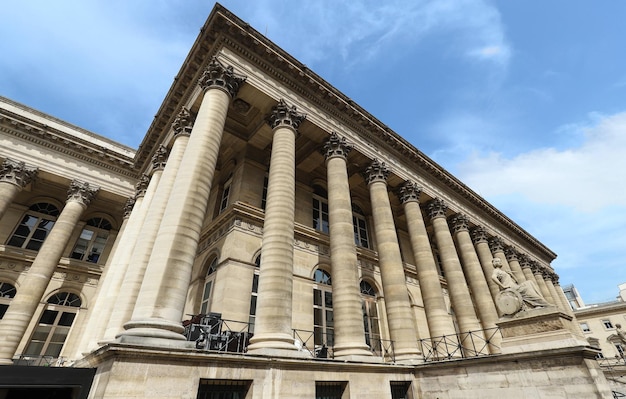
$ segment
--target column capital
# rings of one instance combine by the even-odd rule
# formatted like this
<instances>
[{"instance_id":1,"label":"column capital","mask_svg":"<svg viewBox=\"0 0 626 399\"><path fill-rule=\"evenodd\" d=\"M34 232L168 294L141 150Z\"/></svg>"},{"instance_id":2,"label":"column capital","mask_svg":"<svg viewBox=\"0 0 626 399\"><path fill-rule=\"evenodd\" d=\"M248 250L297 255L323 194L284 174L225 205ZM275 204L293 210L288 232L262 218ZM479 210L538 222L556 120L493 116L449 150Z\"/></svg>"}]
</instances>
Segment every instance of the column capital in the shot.
<instances>
[{"instance_id":1,"label":"column capital","mask_svg":"<svg viewBox=\"0 0 626 399\"><path fill-rule=\"evenodd\" d=\"M201 88L205 91L211 88L216 88L225 91L231 98L235 97L241 85L246 79L246 77L235 73L232 66L224 66L216 57L212 57L211 61L204 71L198 82Z\"/></svg>"},{"instance_id":2,"label":"column capital","mask_svg":"<svg viewBox=\"0 0 626 399\"><path fill-rule=\"evenodd\" d=\"M380 162L378 159L374 159L370 165L366 169L364 173L364 177L368 185L374 182L379 181L386 183L390 172L384 162Z\"/></svg>"},{"instance_id":3,"label":"column capital","mask_svg":"<svg viewBox=\"0 0 626 399\"><path fill-rule=\"evenodd\" d=\"M346 160L348 154L352 149L352 145L347 143L345 137L341 137L335 132L331 132L329 139L324 145L322 152L327 160L328 160L334 157L340 157Z\"/></svg>"},{"instance_id":4,"label":"column capital","mask_svg":"<svg viewBox=\"0 0 626 399\"><path fill-rule=\"evenodd\" d=\"M137 183L136 182L135 189L136 190L135 197L137 197L135 198L144 196L148 187L150 181L150 177L146 174L142 174L142 175Z\"/></svg>"},{"instance_id":5,"label":"column capital","mask_svg":"<svg viewBox=\"0 0 626 399\"><path fill-rule=\"evenodd\" d=\"M493 236L488 239L488 243L491 251L494 253L500 252L504 252L504 242L501 238L497 236Z\"/></svg>"},{"instance_id":6,"label":"column capital","mask_svg":"<svg viewBox=\"0 0 626 399\"><path fill-rule=\"evenodd\" d=\"M453 233L455 234L462 231L469 231L469 219L466 215L462 214L458 214L451 216L449 220Z\"/></svg>"},{"instance_id":7,"label":"column capital","mask_svg":"<svg viewBox=\"0 0 626 399\"><path fill-rule=\"evenodd\" d=\"M504 247L505 258L506 256L507 261L518 261L519 259L519 252L512 246L508 246L508 245Z\"/></svg>"},{"instance_id":8,"label":"column capital","mask_svg":"<svg viewBox=\"0 0 626 399\"><path fill-rule=\"evenodd\" d=\"M541 274L543 273L542 269L543 269L537 261L531 260L530 263L530 267L533 273L536 274Z\"/></svg>"},{"instance_id":9,"label":"column capital","mask_svg":"<svg viewBox=\"0 0 626 399\"><path fill-rule=\"evenodd\" d=\"M448 208L444 201L438 198L436 198L426 203L426 210L430 218L433 219L441 217L446 218L446 212Z\"/></svg>"},{"instance_id":10,"label":"column capital","mask_svg":"<svg viewBox=\"0 0 626 399\"><path fill-rule=\"evenodd\" d=\"M553 272L552 272L550 277L554 285L559 285L559 277L557 273Z\"/></svg>"},{"instance_id":11,"label":"column capital","mask_svg":"<svg viewBox=\"0 0 626 399\"><path fill-rule=\"evenodd\" d=\"M130 216L136 202L136 198L134 197L129 197L126 202L123 208L123 212L124 212L123 218L126 219Z\"/></svg>"},{"instance_id":12,"label":"column capital","mask_svg":"<svg viewBox=\"0 0 626 399\"><path fill-rule=\"evenodd\" d=\"M527 254L518 254L518 259L521 267L524 268L531 268L531 261Z\"/></svg>"},{"instance_id":13,"label":"column capital","mask_svg":"<svg viewBox=\"0 0 626 399\"><path fill-rule=\"evenodd\" d=\"M6 158L0 167L0 182L5 182L13 184L23 189L27 184L31 182L38 172L38 168L26 166L24 162Z\"/></svg>"},{"instance_id":14,"label":"column capital","mask_svg":"<svg viewBox=\"0 0 626 399\"><path fill-rule=\"evenodd\" d=\"M153 157L152 156L152 161L153 171L157 170L161 170L165 168L166 163L168 154L168 151L166 147L162 144L157 148L157 149Z\"/></svg>"},{"instance_id":15,"label":"column capital","mask_svg":"<svg viewBox=\"0 0 626 399\"><path fill-rule=\"evenodd\" d=\"M471 237L474 244L475 245L479 243L487 243L488 241L488 236L486 230L481 226L474 226L470 231Z\"/></svg>"},{"instance_id":16,"label":"column capital","mask_svg":"<svg viewBox=\"0 0 626 399\"><path fill-rule=\"evenodd\" d=\"M80 203L81 205L88 206L95 196L99 190L99 186L90 185L89 183L77 180L73 180L70 184L68 192L68 198L66 202L70 202L71 201Z\"/></svg>"},{"instance_id":17,"label":"column capital","mask_svg":"<svg viewBox=\"0 0 626 399\"><path fill-rule=\"evenodd\" d=\"M417 185L417 183L407 180L400 188L398 192L398 197L403 205L408 202L418 202L419 204L419 199L422 191L421 187Z\"/></svg>"},{"instance_id":18,"label":"column capital","mask_svg":"<svg viewBox=\"0 0 626 399\"><path fill-rule=\"evenodd\" d=\"M287 104L283 99L280 99L277 105L273 109L267 119L267 122L273 130L278 127L290 127L296 132L301 122L306 118L306 114L298 113L295 105L290 107Z\"/></svg>"},{"instance_id":19,"label":"column capital","mask_svg":"<svg viewBox=\"0 0 626 399\"><path fill-rule=\"evenodd\" d=\"M181 135L190 135L192 130L193 125L195 120L192 116L187 108L183 107L176 117L172 124L172 128L174 131L174 135L177 137Z\"/></svg>"}]
</instances>

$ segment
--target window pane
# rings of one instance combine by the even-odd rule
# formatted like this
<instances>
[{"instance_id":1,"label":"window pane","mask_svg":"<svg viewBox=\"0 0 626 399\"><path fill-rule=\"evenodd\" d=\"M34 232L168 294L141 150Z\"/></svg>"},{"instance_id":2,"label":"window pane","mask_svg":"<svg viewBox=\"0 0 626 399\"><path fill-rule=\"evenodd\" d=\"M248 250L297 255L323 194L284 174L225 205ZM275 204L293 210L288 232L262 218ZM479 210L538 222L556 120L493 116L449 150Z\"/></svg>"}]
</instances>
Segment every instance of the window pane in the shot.
<instances>
[{"instance_id":1,"label":"window pane","mask_svg":"<svg viewBox=\"0 0 626 399\"><path fill-rule=\"evenodd\" d=\"M314 305L321 306L322 304L322 293L320 290L316 289L314 289Z\"/></svg>"},{"instance_id":2,"label":"window pane","mask_svg":"<svg viewBox=\"0 0 626 399\"><path fill-rule=\"evenodd\" d=\"M51 310L47 309L48 310L45 310L41 317L40 322L40 324L54 324L54 320L55 321L58 314L58 311Z\"/></svg>"},{"instance_id":3,"label":"window pane","mask_svg":"<svg viewBox=\"0 0 626 399\"><path fill-rule=\"evenodd\" d=\"M63 343L50 343L47 348L44 355L48 356L57 357L58 357L62 349L63 345Z\"/></svg>"},{"instance_id":4,"label":"window pane","mask_svg":"<svg viewBox=\"0 0 626 399\"><path fill-rule=\"evenodd\" d=\"M61 326L71 326L73 322L76 315L75 313L69 312L63 312L58 323Z\"/></svg>"},{"instance_id":5,"label":"window pane","mask_svg":"<svg viewBox=\"0 0 626 399\"><path fill-rule=\"evenodd\" d=\"M256 315L256 311L257 297L255 296L251 296L250 309L250 315Z\"/></svg>"},{"instance_id":6,"label":"window pane","mask_svg":"<svg viewBox=\"0 0 626 399\"><path fill-rule=\"evenodd\" d=\"M324 292L325 296L325 307L330 308L332 308L332 292Z\"/></svg>"},{"instance_id":7,"label":"window pane","mask_svg":"<svg viewBox=\"0 0 626 399\"><path fill-rule=\"evenodd\" d=\"M324 325L323 324L322 313L322 309L318 308L314 308L314 324L318 326Z\"/></svg>"},{"instance_id":8,"label":"window pane","mask_svg":"<svg viewBox=\"0 0 626 399\"><path fill-rule=\"evenodd\" d=\"M45 342L37 341L31 341L24 352L25 355L40 355L42 351L44 343Z\"/></svg>"},{"instance_id":9,"label":"window pane","mask_svg":"<svg viewBox=\"0 0 626 399\"><path fill-rule=\"evenodd\" d=\"M334 327L333 315L333 311L331 310L326 310L326 326L330 328Z\"/></svg>"}]
</instances>

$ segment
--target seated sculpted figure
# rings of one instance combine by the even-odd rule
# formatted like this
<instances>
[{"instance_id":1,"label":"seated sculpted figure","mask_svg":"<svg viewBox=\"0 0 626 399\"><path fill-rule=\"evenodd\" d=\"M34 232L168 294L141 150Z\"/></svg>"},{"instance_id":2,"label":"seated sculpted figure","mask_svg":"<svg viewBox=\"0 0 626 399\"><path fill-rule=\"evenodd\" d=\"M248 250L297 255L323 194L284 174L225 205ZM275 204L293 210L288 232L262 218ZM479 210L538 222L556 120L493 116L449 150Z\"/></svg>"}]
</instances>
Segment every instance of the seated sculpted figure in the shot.
<instances>
[{"instance_id":1,"label":"seated sculpted figure","mask_svg":"<svg viewBox=\"0 0 626 399\"><path fill-rule=\"evenodd\" d=\"M510 273L502 269L502 263L500 259L496 257L492 262L494 269L492 276L492 280L498 285L502 293L505 291L511 291L519 295L522 301L521 308L516 311L530 308L547 307L552 305L548 303L538 289L534 282L528 280L518 284L514 276ZM503 312L507 314L517 313L515 312Z\"/></svg>"}]
</instances>

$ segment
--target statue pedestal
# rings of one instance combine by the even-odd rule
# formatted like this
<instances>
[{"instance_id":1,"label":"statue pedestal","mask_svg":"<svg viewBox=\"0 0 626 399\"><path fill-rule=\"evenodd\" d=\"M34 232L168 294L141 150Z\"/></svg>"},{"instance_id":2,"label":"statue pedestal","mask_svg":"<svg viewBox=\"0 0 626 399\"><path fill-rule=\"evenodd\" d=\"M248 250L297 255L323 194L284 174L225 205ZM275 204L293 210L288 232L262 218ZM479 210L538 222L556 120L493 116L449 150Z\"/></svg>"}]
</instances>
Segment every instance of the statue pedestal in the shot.
<instances>
[{"instance_id":1,"label":"statue pedestal","mask_svg":"<svg viewBox=\"0 0 626 399\"><path fill-rule=\"evenodd\" d=\"M502 353L507 354L569 347L588 346L588 342L575 333L577 327L572 321L572 316L564 313L553 307L539 308L519 312L509 318L502 318L496 323L500 329L502 336Z\"/></svg>"}]
</instances>

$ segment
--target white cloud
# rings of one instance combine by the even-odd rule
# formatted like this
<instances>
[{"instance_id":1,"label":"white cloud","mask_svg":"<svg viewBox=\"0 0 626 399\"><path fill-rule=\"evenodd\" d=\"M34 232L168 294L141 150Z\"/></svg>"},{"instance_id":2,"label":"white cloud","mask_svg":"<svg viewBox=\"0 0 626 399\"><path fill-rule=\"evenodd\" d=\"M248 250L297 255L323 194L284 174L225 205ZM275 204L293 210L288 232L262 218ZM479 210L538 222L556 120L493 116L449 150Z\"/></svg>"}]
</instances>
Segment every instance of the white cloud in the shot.
<instances>
[{"instance_id":1,"label":"white cloud","mask_svg":"<svg viewBox=\"0 0 626 399\"><path fill-rule=\"evenodd\" d=\"M553 148L542 148L518 155L513 158L507 159L500 154L493 152L486 155L474 154L457 166L461 179L487 197L511 194L515 193L535 203L567 206L578 211L592 212L611 206L626 206L626 186L623 172L626 168L626 112L608 116L590 115L591 122L581 125L568 125L560 130L578 130L585 138L583 144L576 148L570 148L561 151Z\"/></svg>"}]
</instances>

